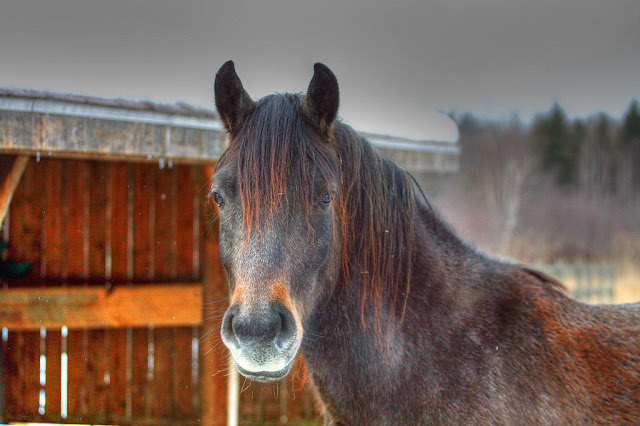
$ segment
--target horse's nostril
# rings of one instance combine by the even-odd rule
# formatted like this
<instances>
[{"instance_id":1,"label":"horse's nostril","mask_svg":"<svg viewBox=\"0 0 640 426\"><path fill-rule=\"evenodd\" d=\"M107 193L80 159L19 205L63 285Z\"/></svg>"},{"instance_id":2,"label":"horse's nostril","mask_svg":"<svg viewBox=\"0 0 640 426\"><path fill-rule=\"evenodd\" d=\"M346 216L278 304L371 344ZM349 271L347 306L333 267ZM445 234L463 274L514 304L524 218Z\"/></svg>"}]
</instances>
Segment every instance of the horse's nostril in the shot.
<instances>
[{"instance_id":1,"label":"horse's nostril","mask_svg":"<svg viewBox=\"0 0 640 426\"><path fill-rule=\"evenodd\" d=\"M232 308L230 308L225 315L223 319L221 330L221 334L223 341L228 345L238 346L238 341L235 334L234 326L235 310Z\"/></svg>"},{"instance_id":2,"label":"horse's nostril","mask_svg":"<svg viewBox=\"0 0 640 426\"><path fill-rule=\"evenodd\" d=\"M240 341L249 337L250 337L249 321L245 318L239 315L237 316L232 316L230 323L231 325L231 331L235 338Z\"/></svg>"},{"instance_id":3,"label":"horse's nostril","mask_svg":"<svg viewBox=\"0 0 640 426\"><path fill-rule=\"evenodd\" d=\"M286 331L286 320L285 316L281 313L279 313L278 316L280 321L279 332L277 335L275 342L275 346L279 349L283 349L283 335Z\"/></svg>"},{"instance_id":4,"label":"horse's nostril","mask_svg":"<svg viewBox=\"0 0 640 426\"><path fill-rule=\"evenodd\" d=\"M223 325L223 330L230 335L234 335L233 326L233 322L234 314L230 313L229 313L226 318Z\"/></svg>"},{"instance_id":5,"label":"horse's nostril","mask_svg":"<svg viewBox=\"0 0 640 426\"><path fill-rule=\"evenodd\" d=\"M276 347L281 348L291 343L291 341L295 339L295 330L296 332L295 320L291 312L287 309L279 309L279 315L281 324L280 331L276 339Z\"/></svg>"}]
</instances>

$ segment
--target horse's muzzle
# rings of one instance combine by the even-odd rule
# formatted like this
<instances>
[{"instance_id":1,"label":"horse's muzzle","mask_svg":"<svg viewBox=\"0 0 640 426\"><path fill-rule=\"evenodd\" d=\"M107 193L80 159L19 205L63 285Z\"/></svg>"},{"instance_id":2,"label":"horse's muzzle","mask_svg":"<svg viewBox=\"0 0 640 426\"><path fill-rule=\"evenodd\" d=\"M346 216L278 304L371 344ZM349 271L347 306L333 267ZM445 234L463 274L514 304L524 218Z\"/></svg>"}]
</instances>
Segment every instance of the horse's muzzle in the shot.
<instances>
[{"instance_id":1,"label":"horse's muzzle","mask_svg":"<svg viewBox=\"0 0 640 426\"><path fill-rule=\"evenodd\" d=\"M292 313L280 303L274 303L269 306L258 309L238 304L231 306L227 311L223 320L221 332L222 340L229 349L237 365L239 371L245 376L254 380L263 381L277 380L285 376L289 371L299 347L301 337L297 331L296 322Z\"/></svg>"}]
</instances>

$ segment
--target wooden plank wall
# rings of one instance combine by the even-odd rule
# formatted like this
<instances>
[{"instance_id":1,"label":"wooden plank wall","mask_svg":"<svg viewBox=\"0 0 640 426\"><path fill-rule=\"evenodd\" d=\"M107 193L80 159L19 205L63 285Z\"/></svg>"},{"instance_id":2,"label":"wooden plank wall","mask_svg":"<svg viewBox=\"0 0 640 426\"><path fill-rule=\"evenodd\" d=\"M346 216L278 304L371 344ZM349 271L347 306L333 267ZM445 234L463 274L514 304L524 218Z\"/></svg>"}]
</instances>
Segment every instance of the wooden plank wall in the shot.
<instances>
[{"instance_id":1,"label":"wooden plank wall","mask_svg":"<svg viewBox=\"0 0 640 426\"><path fill-rule=\"evenodd\" d=\"M205 238L216 238L210 224L213 213L205 204L206 182L199 167L179 166L160 170L157 164L46 159L38 161L32 158L17 189L1 235L10 242L10 259L33 262L28 278L4 283L9 288L51 285L72 287L97 286L108 288L148 283L195 282L203 280ZM225 396L226 364L227 351L219 341L219 325L227 299L221 297L205 306L205 317L214 321L205 332L201 327L70 330L51 329L38 332L7 332L5 361L5 421L52 421L65 423L168 424L198 424L202 411L203 352L214 351L219 364L212 372L215 394ZM318 416L311 392L304 384L300 361L290 376L276 384L243 383L240 408L240 423L293 422ZM62 401L63 381L61 377L63 353L68 355L67 404ZM208 400L217 407L224 407L226 402ZM222 424L225 419L214 416L213 423ZM41 361L45 358L46 370L41 375ZM217 296L226 294L226 289L217 289Z\"/></svg>"},{"instance_id":2,"label":"wooden plank wall","mask_svg":"<svg viewBox=\"0 0 640 426\"><path fill-rule=\"evenodd\" d=\"M28 278L4 283L10 288L45 285L114 287L157 282L195 282L201 279L201 263L204 204L206 192L197 167L183 166L160 169L157 164L139 164L44 159L30 162L14 197L2 235L10 241L10 259L33 262ZM43 330L39 332L8 332L6 346L6 420L85 422L146 423L155 421L196 423L200 415L200 329L192 327L168 328L76 330ZM63 383L61 375L64 352L68 355L67 404L61 398Z\"/></svg>"}]
</instances>

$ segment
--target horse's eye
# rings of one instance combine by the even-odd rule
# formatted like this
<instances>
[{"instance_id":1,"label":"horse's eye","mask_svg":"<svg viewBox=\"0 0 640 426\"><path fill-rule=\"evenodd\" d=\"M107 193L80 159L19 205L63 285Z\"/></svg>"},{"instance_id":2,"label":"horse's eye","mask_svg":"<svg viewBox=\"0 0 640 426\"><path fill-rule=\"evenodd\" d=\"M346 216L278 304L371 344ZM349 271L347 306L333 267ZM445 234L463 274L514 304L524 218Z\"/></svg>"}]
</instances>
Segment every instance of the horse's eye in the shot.
<instances>
[{"instance_id":1,"label":"horse's eye","mask_svg":"<svg viewBox=\"0 0 640 426\"><path fill-rule=\"evenodd\" d=\"M217 192L215 192L212 194L215 201L219 208L221 208L223 207L225 203L224 198Z\"/></svg>"},{"instance_id":2,"label":"horse's eye","mask_svg":"<svg viewBox=\"0 0 640 426\"><path fill-rule=\"evenodd\" d=\"M325 194L321 199L321 203L325 205L329 205L331 201L331 197L330 194Z\"/></svg>"}]
</instances>

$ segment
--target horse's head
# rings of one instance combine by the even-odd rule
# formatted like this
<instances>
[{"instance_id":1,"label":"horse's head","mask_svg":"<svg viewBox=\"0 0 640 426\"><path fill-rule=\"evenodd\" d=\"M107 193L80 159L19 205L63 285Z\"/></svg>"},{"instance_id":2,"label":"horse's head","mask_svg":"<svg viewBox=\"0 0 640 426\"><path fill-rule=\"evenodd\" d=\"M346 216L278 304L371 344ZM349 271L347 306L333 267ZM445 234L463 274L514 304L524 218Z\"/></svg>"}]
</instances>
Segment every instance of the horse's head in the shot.
<instances>
[{"instance_id":1,"label":"horse's head","mask_svg":"<svg viewBox=\"0 0 640 426\"><path fill-rule=\"evenodd\" d=\"M321 298L336 280L340 262L336 229L337 203L340 164L332 133L332 124L336 118L338 106L338 88L336 78L326 66L317 64L306 96L286 94L268 96L255 103L245 91L230 60L217 73L215 83L215 98L216 106L229 134L229 147L219 161L213 181L212 196L218 206L220 221L220 253L229 280L232 297L222 325L222 339L231 352L241 373L254 380L267 381L279 379L288 373L303 339L303 325Z\"/></svg>"}]
</instances>

